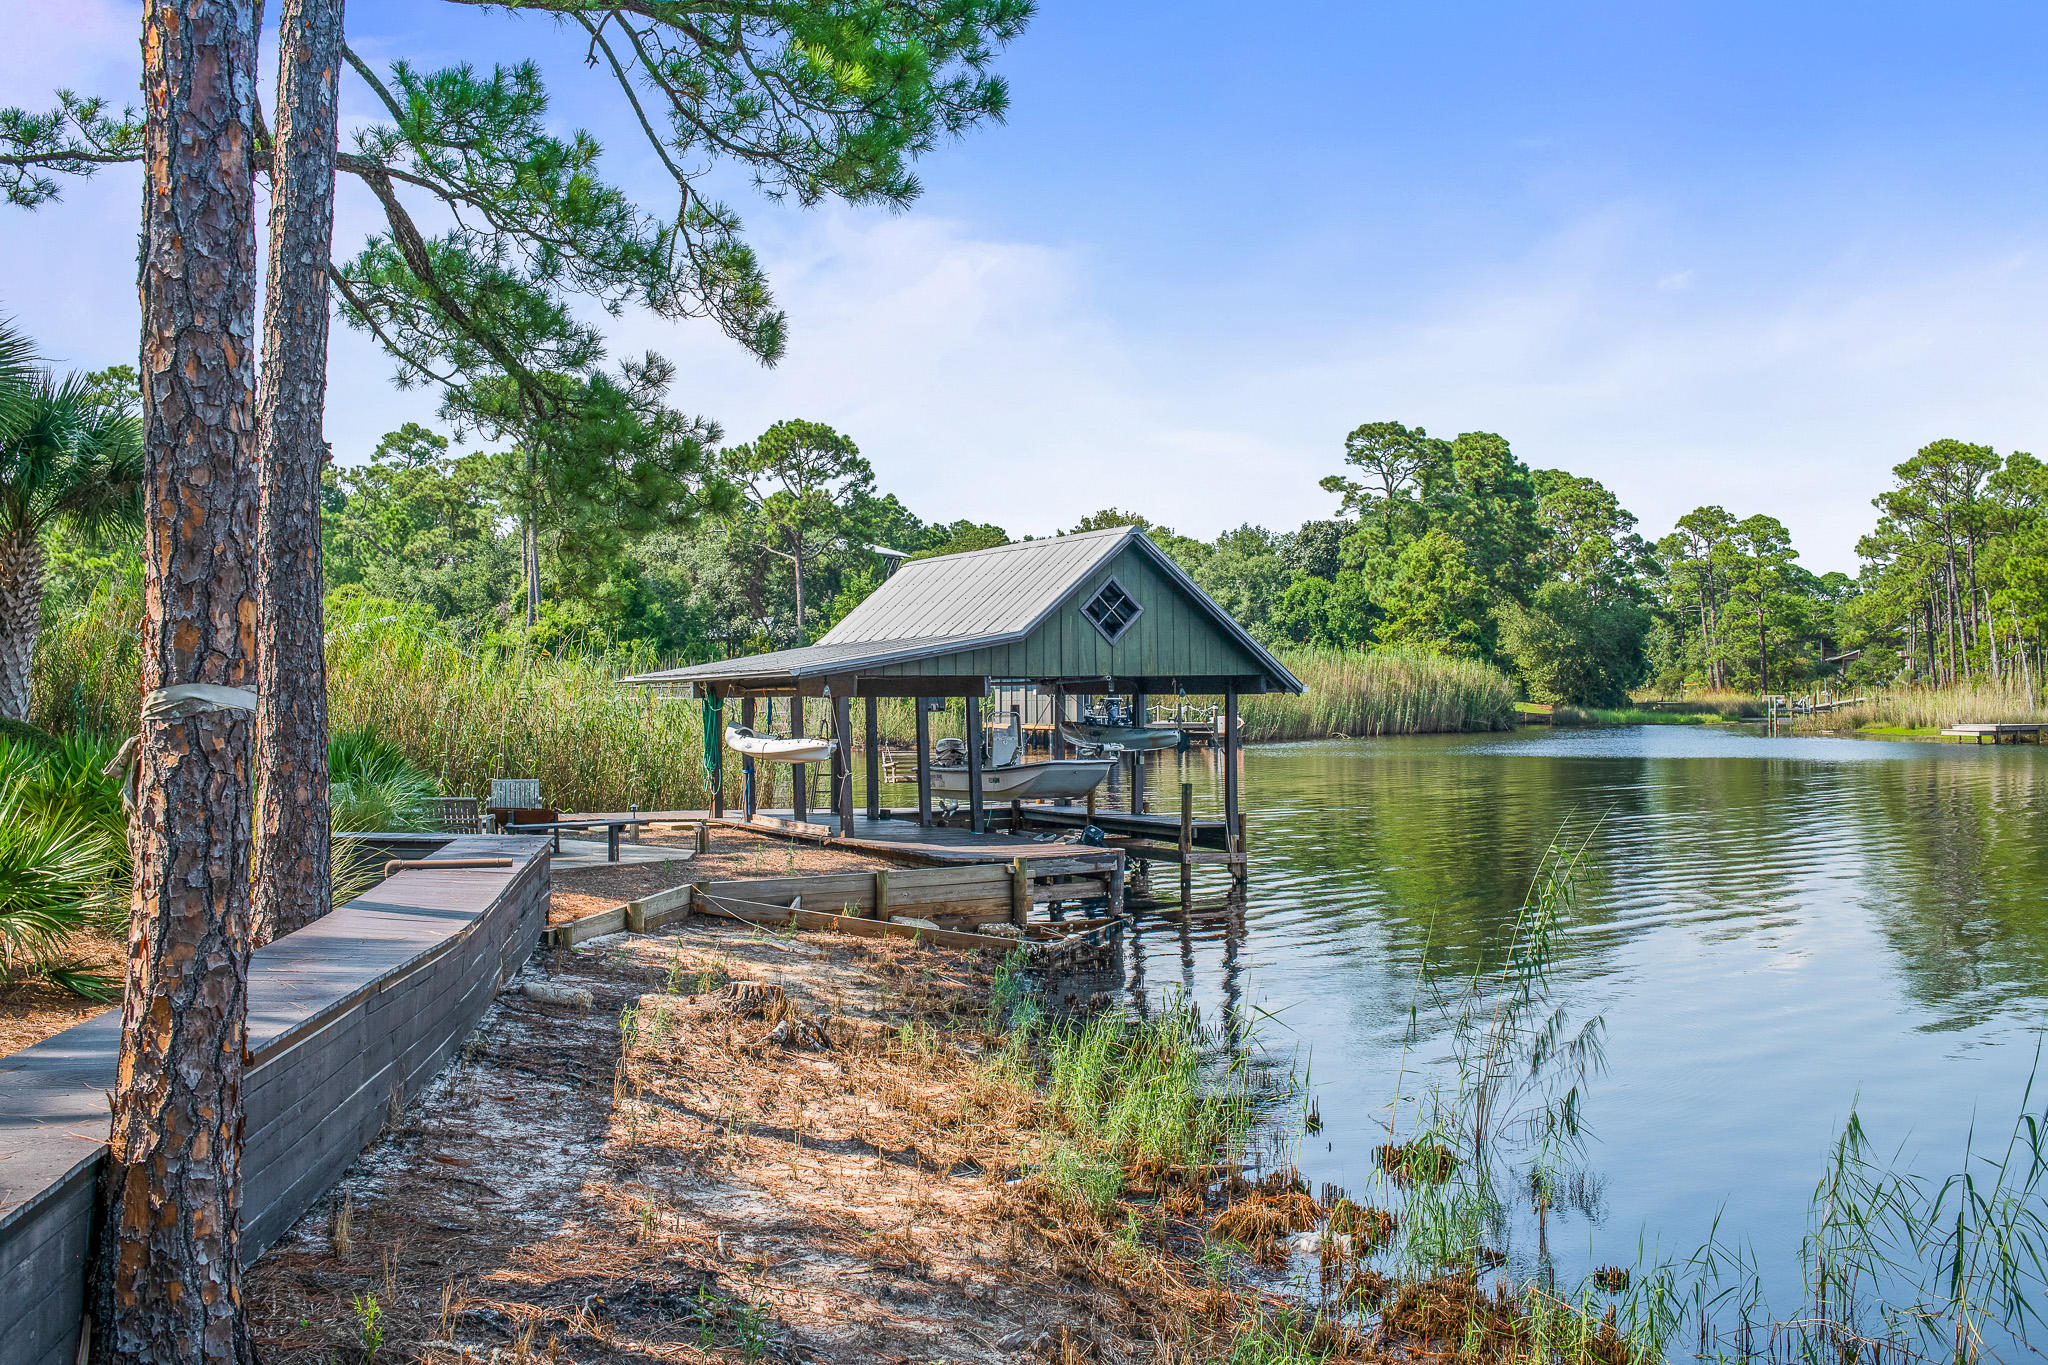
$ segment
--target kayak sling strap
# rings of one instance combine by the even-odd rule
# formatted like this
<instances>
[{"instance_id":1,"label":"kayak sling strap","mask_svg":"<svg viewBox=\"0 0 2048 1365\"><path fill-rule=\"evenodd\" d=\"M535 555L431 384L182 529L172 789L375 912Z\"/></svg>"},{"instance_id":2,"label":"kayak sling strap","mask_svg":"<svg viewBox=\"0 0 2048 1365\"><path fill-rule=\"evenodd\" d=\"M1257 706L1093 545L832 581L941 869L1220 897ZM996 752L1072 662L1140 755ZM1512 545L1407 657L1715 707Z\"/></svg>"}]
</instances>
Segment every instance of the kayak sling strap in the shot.
<instances>
[{"instance_id":1,"label":"kayak sling strap","mask_svg":"<svg viewBox=\"0 0 2048 1365\"><path fill-rule=\"evenodd\" d=\"M702 765L706 783L716 782L721 759L719 748L723 731L722 720L723 698L717 695L707 695L703 701L703 748Z\"/></svg>"}]
</instances>

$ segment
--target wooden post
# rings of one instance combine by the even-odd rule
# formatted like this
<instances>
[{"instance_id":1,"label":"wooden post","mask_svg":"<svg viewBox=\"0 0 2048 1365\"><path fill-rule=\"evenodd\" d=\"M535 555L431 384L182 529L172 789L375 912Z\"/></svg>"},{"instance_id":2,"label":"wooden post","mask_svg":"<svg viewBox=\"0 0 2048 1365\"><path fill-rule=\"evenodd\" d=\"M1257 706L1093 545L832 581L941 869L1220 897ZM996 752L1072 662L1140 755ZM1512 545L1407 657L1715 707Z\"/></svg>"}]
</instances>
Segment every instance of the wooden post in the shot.
<instances>
[{"instance_id":1,"label":"wooden post","mask_svg":"<svg viewBox=\"0 0 2048 1365\"><path fill-rule=\"evenodd\" d=\"M1096 814L1097 793L1092 787L1086 795L1086 815L1087 823L1093 824Z\"/></svg>"},{"instance_id":2,"label":"wooden post","mask_svg":"<svg viewBox=\"0 0 2048 1365\"><path fill-rule=\"evenodd\" d=\"M1235 843L1235 835L1240 827L1239 721L1238 690L1235 683L1229 683L1225 690L1224 733L1224 813L1227 848ZM1232 879L1242 882L1246 873L1242 861L1232 864ZM1231 851L1240 851L1232 846Z\"/></svg>"},{"instance_id":3,"label":"wooden post","mask_svg":"<svg viewBox=\"0 0 2048 1365\"><path fill-rule=\"evenodd\" d=\"M918 825L928 828L931 824L930 723L926 697L916 697L912 699L915 711L916 776L918 792Z\"/></svg>"},{"instance_id":4,"label":"wooden post","mask_svg":"<svg viewBox=\"0 0 2048 1365\"><path fill-rule=\"evenodd\" d=\"M1144 815L1145 808L1146 750L1135 748L1132 752L1132 785L1130 809L1133 815ZM1146 725L1146 694L1142 692L1133 692L1133 705L1137 723L1141 729Z\"/></svg>"},{"instance_id":5,"label":"wooden post","mask_svg":"<svg viewBox=\"0 0 2048 1365\"><path fill-rule=\"evenodd\" d=\"M1021 928L1026 924L1031 906L1030 881L1027 858L1020 856L1013 860L1011 870L1010 923Z\"/></svg>"},{"instance_id":6,"label":"wooden post","mask_svg":"<svg viewBox=\"0 0 2048 1365\"><path fill-rule=\"evenodd\" d=\"M879 869L873 875L873 898L872 918L885 921L889 918L888 909L888 872Z\"/></svg>"},{"instance_id":7,"label":"wooden post","mask_svg":"<svg viewBox=\"0 0 2048 1365\"><path fill-rule=\"evenodd\" d=\"M855 834L855 810L852 774L852 753L853 735L851 713L851 685L843 689L836 687L833 705L834 728L836 740L834 770L833 805L840 822L840 837L849 838Z\"/></svg>"},{"instance_id":8,"label":"wooden post","mask_svg":"<svg viewBox=\"0 0 2048 1365\"><path fill-rule=\"evenodd\" d=\"M794 818L799 822L808 820L808 764L790 764L792 780L792 806ZM800 694L790 698L791 738L802 737L804 722L804 701Z\"/></svg>"},{"instance_id":9,"label":"wooden post","mask_svg":"<svg viewBox=\"0 0 2048 1365\"><path fill-rule=\"evenodd\" d=\"M755 759L751 754L743 754L741 762L743 818L752 820L758 808L757 773ZM755 720L755 698L750 695L741 700L741 726L751 731Z\"/></svg>"},{"instance_id":10,"label":"wooden post","mask_svg":"<svg viewBox=\"0 0 2048 1365\"><path fill-rule=\"evenodd\" d=\"M1022 799L1012 799L1010 803L1010 829L1013 834L1021 833L1023 825Z\"/></svg>"},{"instance_id":11,"label":"wooden post","mask_svg":"<svg viewBox=\"0 0 2048 1365\"><path fill-rule=\"evenodd\" d=\"M985 832L982 780L982 732L980 700L979 695L968 695L965 700L966 735L965 740L968 774L970 827L976 834Z\"/></svg>"},{"instance_id":12,"label":"wooden post","mask_svg":"<svg viewBox=\"0 0 2048 1365\"><path fill-rule=\"evenodd\" d=\"M867 816L871 820L880 819L880 786L881 746L878 717L878 699L872 695L864 698L865 750L866 773L865 778Z\"/></svg>"},{"instance_id":13,"label":"wooden post","mask_svg":"<svg viewBox=\"0 0 2048 1365\"><path fill-rule=\"evenodd\" d=\"M1054 760L1061 760L1068 757L1068 749L1060 727L1065 718L1066 696L1063 684L1054 684L1050 704L1049 715L1050 725L1048 741L1049 757ZM1055 804L1063 807L1073 805L1070 797L1060 797Z\"/></svg>"},{"instance_id":14,"label":"wooden post","mask_svg":"<svg viewBox=\"0 0 2048 1365\"><path fill-rule=\"evenodd\" d=\"M698 855L708 856L710 852L710 827L709 822L699 822L694 825L693 838L694 852Z\"/></svg>"},{"instance_id":15,"label":"wooden post","mask_svg":"<svg viewBox=\"0 0 2048 1365\"><path fill-rule=\"evenodd\" d=\"M1179 839L1181 904L1185 910L1192 903L1193 799L1193 783L1183 781L1181 785L1180 804Z\"/></svg>"},{"instance_id":16,"label":"wooden post","mask_svg":"<svg viewBox=\"0 0 2048 1365\"><path fill-rule=\"evenodd\" d=\"M726 813L723 786L724 747L722 734L705 737L705 742L712 755L710 782L710 813L713 818L723 819ZM722 721L723 716L722 703L714 685L707 690L715 708L712 713Z\"/></svg>"}]
</instances>

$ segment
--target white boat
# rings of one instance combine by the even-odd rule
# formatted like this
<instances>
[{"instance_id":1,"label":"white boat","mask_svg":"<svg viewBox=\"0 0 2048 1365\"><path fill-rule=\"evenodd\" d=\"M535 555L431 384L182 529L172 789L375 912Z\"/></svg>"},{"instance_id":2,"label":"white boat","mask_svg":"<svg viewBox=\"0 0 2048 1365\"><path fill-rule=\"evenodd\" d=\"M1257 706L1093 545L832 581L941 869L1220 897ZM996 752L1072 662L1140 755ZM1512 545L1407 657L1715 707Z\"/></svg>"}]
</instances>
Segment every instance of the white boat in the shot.
<instances>
[{"instance_id":1,"label":"white boat","mask_svg":"<svg viewBox=\"0 0 2048 1365\"><path fill-rule=\"evenodd\" d=\"M982 774L982 789L985 799L1069 799L1083 796L1106 778L1115 760L1109 759L1051 760L985 768ZM964 797L969 794L969 773L964 766L933 766L930 778L933 791Z\"/></svg>"},{"instance_id":2,"label":"white boat","mask_svg":"<svg viewBox=\"0 0 2048 1365\"><path fill-rule=\"evenodd\" d=\"M828 737L802 737L782 738L758 734L747 727L729 726L725 729L725 742L729 748L760 760L794 764L829 762L836 747L834 740Z\"/></svg>"},{"instance_id":3,"label":"white boat","mask_svg":"<svg viewBox=\"0 0 2048 1365\"><path fill-rule=\"evenodd\" d=\"M985 798L1014 799L1067 799L1083 796L1106 779L1116 760L1101 758L1022 762L1021 726L1014 712L987 726L983 744L982 792ZM950 795L968 796L970 787L965 745L960 739L939 740L930 774L932 790Z\"/></svg>"},{"instance_id":4,"label":"white boat","mask_svg":"<svg viewBox=\"0 0 2048 1365\"><path fill-rule=\"evenodd\" d=\"M1126 726L1060 721L1060 733L1067 743L1081 748L1096 749L1116 747L1126 751L1145 751L1176 747L1181 738L1179 729L1147 726Z\"/></svg>"}]
</instances>

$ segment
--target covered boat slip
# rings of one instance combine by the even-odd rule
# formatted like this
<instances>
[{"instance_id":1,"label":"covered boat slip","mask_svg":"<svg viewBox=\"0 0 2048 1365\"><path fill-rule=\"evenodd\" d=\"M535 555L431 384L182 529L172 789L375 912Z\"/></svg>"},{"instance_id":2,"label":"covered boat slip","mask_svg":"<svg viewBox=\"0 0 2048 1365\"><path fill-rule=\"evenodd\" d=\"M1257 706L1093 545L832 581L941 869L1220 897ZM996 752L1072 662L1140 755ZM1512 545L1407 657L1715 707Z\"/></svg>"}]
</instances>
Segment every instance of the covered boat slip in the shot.
<instances>
[{"instance_id":1,"label":"covered boat slip","mask_svg":"<svg viewBox=\"0 0 2048 1365\"><path fill-rule=\"evenodd\" d=\"M986 835L993 803L1000 819L1057 807L1015 807L992 791L984 742L984 701L996 686L1028 688L1050 699L1055 713L1079 726L1078 699L1128 697L1128 713L1143 718L1150 698L1220 697L1225 755L1222 839L1241 873L1238 697L1246 692L1304 691L1302 684L1207 595L1143 532L1126 526L905 563L815 645L630 677L626 683L704 696L713 726L731 724L730 703L738 701L737 726L752 731L760 698L785 698L791 736L806 734L807 715L824 721L823 737L832 738L829 829L870 833L883 828L937 831L930 717L926 705L915 705L916 815L881 821L880 750L876 711L878 698L962 698L965 706L964 789L967 832ZM853 704L865 708L865 801L855 797ZM812 825L805 765L796 764L791 822ZM756 816L756 755L742 752L744 819ZM1068 759L1066 736L1055 729L1051 758ZM1090 728L1089 737L1114 744L1114 734ZM726 760L722 747L711 758L717 768Z\"/></svg>"}]
</instances>

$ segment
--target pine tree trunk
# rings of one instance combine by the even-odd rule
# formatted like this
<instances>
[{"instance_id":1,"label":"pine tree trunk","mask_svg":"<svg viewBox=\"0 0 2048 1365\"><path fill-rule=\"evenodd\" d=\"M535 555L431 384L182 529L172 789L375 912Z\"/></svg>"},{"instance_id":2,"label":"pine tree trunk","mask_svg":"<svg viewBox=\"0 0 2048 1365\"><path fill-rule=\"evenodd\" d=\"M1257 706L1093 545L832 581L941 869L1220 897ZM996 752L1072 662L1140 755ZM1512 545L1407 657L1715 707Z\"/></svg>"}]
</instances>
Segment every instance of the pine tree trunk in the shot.
<instances>
[{"instance_id":1,"label":"pine tree trunk","mask_svg":"<svg viewBox=\"0 0 2048 1365\"><path fill-rule=\"evenodd\" d=\"M254 1361L240 1306L239 1218L250 916L249 868L251 712L210 707L184 718L140 723L138 807L130 827L135 864L121 1041L97 1253L96 1337L100 1359L160 1365ZM244 689L253 682L257 601L253 394L255 267L252 123L258 10L254 0L146 0L143 17L146 107L141 372L145 450L146 584L142 684L147 691L196 682Z\"/></svg>"},{"instance_id":2,"label":"pine tree trunk","mask_svg":"<svg viewBox=\"0 0 2048 1365\"><path fill-rule=\"evenodd\" d=\"M40 627L46 554L39 536L31 531L12 536L0 536L0 718L27 721L31 702L31 678L34 650Z\"/></svg>"},{"instance_id":3,"label":"pine tree trunk","mask_svg":"<svg viewBox=\"0 0 2048 1365\"><path fill-rule=\"evenodd\" d=\"M793 557L796 640L796 646L801 647L807 644L805 629L804 603L803 562L800 543L799 553Z\"/></svg>"},{"instance_id":4,"label":"pine tree trunk","mask_svg":"<svg viewBox=\"0 0 2048 1365\"><path fill-rule=\"evenodd\" d=\"M342 0L284 0L278 31L279 76L270 183L269 251L263 339L264 373L258 424L260 598L256 743L259 790L253 909L258 943L291 932L329 912L332 892L327 716L319 498L329 318L327 269L331 246L337 127L337 90L342 40Z\"/></svg>"}]
</instances>

